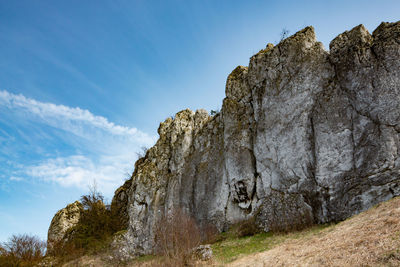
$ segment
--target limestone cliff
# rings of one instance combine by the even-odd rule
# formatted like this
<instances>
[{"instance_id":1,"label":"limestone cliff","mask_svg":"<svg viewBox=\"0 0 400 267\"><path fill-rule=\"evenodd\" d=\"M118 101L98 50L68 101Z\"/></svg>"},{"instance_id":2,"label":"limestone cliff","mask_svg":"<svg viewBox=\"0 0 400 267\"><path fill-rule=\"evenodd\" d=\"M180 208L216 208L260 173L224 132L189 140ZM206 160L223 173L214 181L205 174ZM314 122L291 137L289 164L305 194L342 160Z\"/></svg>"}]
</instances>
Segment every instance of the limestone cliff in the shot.
<instances>
[{"instance_id":1,"label":"limestone cliff","mask_svg":"<svg viewBox=\"0 0 400 267\"><path fill-rule=\"evenodd\" d=\"M257 223L267 232L273 225L318 223L341 220L366 209L377 203L400 194L400 159L399 155L400 107L400 22L394 23L383 23L371 34L361 25L336 37L330 44L330 51L326 51L316 39L313 27L308 27L274 46L270 44L250 59L249 67L238 66L229 76L226 85L226 95L220 113L210 117L204 109L196 111L184 110L160 124L158 131L160 138L136 164L136 168L131 180L118 190L113 201L122 216L127 219L128 230L125 239L134 254L151 253L153 246L154 228L162 214L179 208L191 214L200 225L213 224L221 231L227 229L231 224L255 216Z\"/></svg>"},{"instance_id":2,"label":"limestone cliff","mask_svg":"<svg viewBox=\"0 0 400 267\"><path fill-rule=\"evenodd\" d=\"M329 52L317 41L312 27L308 27L274 46L270 44L251 58L248 67L238 66L228 77L226 84L226 97L223 101L221 112L212 117L204 110L193 111L184 110L161 123L158 130L159 140L136 164L132 178L116 191L111 206L113 217L116 213L129 231L119 236L114 245L125 256L151 253L154 246L155 227L164 214L172 213L176 209L182 210L195 218L199 226L213 225L220 231L226 230L233 224L251 218L263 230L268 231L275 227L295 227L312 223L321 223L342 220L390 198L400 195L400 23L382 23L371 35L361 24L331 41ZM63 239L67 230L79 221L82 208L79 202L75 202L56 214L49 229L48 246Z\"/></svg>"}]
</instances>

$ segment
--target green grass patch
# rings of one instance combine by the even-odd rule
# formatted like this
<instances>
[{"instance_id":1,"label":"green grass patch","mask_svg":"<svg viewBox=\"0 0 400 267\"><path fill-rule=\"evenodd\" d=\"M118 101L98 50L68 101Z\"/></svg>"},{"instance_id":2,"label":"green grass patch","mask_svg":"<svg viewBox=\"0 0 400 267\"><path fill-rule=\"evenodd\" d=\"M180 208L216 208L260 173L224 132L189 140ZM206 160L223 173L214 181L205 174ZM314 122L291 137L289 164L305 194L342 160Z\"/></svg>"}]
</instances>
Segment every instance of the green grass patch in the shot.
<instances>
[{"instance_id":1,"label":"green grass patch","mask_svg":"<svg viewBox=\"0 0 400 267\"><path fill-rule=\"evenodd\" d=\"M334 225L330 224L326 224L322 225L316 225L304 230L290 233L261 233L250 236L238 238L233 236L230 232L221 234L220 240L212 245L214 259L221 264L228 263L246 255L264 251L271 249L289 239L294 239L307 238L315 235L325 229L334 228Z\"/></svg>"}]
</instances>

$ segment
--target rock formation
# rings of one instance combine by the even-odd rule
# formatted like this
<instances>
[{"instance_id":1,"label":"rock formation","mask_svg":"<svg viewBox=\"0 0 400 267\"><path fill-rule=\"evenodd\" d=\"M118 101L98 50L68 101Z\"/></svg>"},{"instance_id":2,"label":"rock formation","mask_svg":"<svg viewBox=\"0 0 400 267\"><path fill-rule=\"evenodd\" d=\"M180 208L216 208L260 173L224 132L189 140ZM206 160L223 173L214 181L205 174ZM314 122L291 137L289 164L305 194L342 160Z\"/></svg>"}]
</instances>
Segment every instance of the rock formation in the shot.
<instances>
[{"instance_id":1,"label":"rock formation","mask_svg":"<svg viewBox=\"0 0 400 267\"><path fill-rule=\"evenodd\" d=\"M228 229L232 224L253 218L259 227L266 231L279 227L295 227L313 223L320 223L343 220L376 204L400 194L400 158L399 154L400 110L400 22L392 23L383 23L371 34L361 25L341 34L330 43L330 51L326 51L316 39L313 27L308 27L282 41L277 46L269 45L251 58L248 67L239 66L229 75L226 84L226 97L223 101L221 112L212 117L204 110L193 111L183 110L160 124L158 131L160 137L156 144L146 152L146 156L137 161L132 178L116 191L112 207L126 222L127 231L123 238L127 253L138 255L153 252L155 227L162 216L179 209L193 216L200 226L214 225L220 232Z\"/></svg>"},{"instance_id":2,"label":"rock formation","mask_svg":"<svg viewBox=\"0 0 400 267\"><path fill-rule=\"evenodd\" d=\"M394 23L383 23L371 34L361 25L336 37L330 44L330 51L324 50L322 44L316 40L313 28L307 27L275 46L270 44L250 59L249 67L238 66L229 76L226 85L226 95L220 113L210 117L204 109L196 111L184 110L160 124L158 131L160 137L157 142L138 163L129 185L116 192L119 197L123 190L127 205L122 208L129 219L126 239L135 254L150 253L153 247L155 225L162 214L179 208L193 216L199 225L214 224L221 232L234 223L255 217L257 224L266 231L278 225L283 227L342 220L375 204L400 194L399 155L400 107L400 22Z\"/></svg>"},{"instance_id":3,"label":"rock formation","mask_svg":"<svg viewBox=\"0 0 400 267\"><path fill-rule=\"evenodd\" d=\"M73 203L68 205L64 208L58 211L53 218L50 225L48 232L48 236L47 243L48 251L52 249L53 246L62 241L65 241L65 236L68 230L74 226L79 222L83 209L82 205L78 200Z\"/></svg>"}]
</instances>

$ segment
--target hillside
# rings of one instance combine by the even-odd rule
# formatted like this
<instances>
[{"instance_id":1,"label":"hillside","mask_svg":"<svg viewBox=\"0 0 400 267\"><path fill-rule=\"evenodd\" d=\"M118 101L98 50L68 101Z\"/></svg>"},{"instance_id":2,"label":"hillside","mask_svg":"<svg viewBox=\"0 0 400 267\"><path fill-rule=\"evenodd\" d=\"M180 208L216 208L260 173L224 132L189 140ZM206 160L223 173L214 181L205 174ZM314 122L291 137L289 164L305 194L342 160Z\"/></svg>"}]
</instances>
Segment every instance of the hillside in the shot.
<instances>
[{"instance_id":1,"label":"hillside","mask_svg":"<svg viewBox=\"0 0 400 267\"><path fill-rule=\"evenodd\" d=\"M400 198L396 198L387 202L379 204L367 211L346 220L336 225L328 227L319 232L315 233L311 230L307 230L302 232L289 234L287 240L269 250L262 252L245 256L229 264L229 266L400 266Z\"/></svg>"},{"instance_id":2,"label":"hillside","mask_svg":"<svg viewBox=\"0 0 400 267\"><path fill-rule=\"evenodd\" d=\"M398 197L378 205L362 213L337 224L329 225L317 225L302 231L285 234L258 234L253 236L241 238L230 238L213 244L214 256L212 261L198 264L202 266L294 266L400 266L400 198ZM76 266L113 266L103 260L106 256L86 256L75 261L67 263L63 267ZM162 259L154 257L143 257L130 262L125 266L162 266Z\"/></svg>"}]
</instances>

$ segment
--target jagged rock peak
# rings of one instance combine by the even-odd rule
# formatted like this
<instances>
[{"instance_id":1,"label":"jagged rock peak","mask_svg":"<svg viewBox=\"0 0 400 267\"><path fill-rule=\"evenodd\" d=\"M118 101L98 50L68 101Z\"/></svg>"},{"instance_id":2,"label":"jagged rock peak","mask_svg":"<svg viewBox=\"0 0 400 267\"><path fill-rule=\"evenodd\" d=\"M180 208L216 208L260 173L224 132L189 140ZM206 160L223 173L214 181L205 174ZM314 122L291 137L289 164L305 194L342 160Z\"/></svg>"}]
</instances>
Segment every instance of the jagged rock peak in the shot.
<instances>
[{"instance_id":1,"label":"jagged rock peak","mask_svg":"<svg viewBox=\"0 0 400 267\"><path fill-rule=\"evenodd\" d=\"M348 31L347 31L339 35L333 40L330 43L330 52L333 56L345 52L343 49L359 49L363 47L371 47L373 39L371 35L365 27L361 24Z\"/></svg>"},{"instance_id":2,"label":"jagged rock peak","mask_svg":"<svg viewBox=\"0 0 400 267\"><path fill-rule=\"evenodd\" d=\"M308 26L303 29L297 32L293 35L283 40L279 45L282 45L286 43L298 43L303 45L304 46L309 48L309 47L313 46L316 41L317 43L315 31L313 26Z\"/></svg>"},{"instance_id":3,"label":"jagged rock peak","mask_svg":"<svg viewBox=\"0 0 400 267\"><path fill-rule=\"evenodd\" d=\"M201 125L201 122L210 118L207 111L203 109L196 110L196 112L194 112L189 109L185 109L175 114L175 115L176 116L167 118L164 122L161 122L158 131L159 136L167 136L172 129L179 130L180 127L193 121L194 119L197 123L193 126Z\"/></svg>"},{"instance_id":4,"label":"jagged rock peak","mask_svg":"<svg viewBox=\"0 0 400 267\"><path fill-rule=\"evenodd\" d=\"M227 98L230 98L239 101L245 97L250 93L248 86L246 86L246 82L248 70L248 67L241 66L237 66L229 75L227 79L225 93Z\"/></svg>"}]
</instances>

